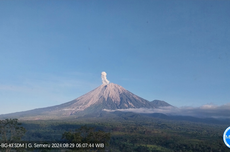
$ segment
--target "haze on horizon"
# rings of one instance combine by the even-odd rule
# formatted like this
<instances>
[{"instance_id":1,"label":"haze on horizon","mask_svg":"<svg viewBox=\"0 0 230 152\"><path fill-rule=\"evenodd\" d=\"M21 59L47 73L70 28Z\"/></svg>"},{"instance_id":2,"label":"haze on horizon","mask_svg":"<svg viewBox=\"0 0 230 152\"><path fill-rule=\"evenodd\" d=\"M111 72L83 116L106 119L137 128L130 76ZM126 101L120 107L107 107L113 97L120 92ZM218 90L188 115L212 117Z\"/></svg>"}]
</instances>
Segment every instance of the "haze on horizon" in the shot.
<instances>
[{"instance_id":1,"label":"haze on horizon","mask_svg":"<svg viewBox=\"0 0 230 152\"><path fill-rule=\"evenodd\" d=\"M207 1L203 0L173 1L169 0L163 1L158 0L134 1L108 1L104 0L100 1L63 1L52 1L39 0L29 1L25 0L17 1L7 0L9 1L0 1L0 16L2 21L0 25L0 54L0 114L15 112L56 105L70 101L92 90L101 85L101 72L106 71L109 80L113 83L118 84L135 94L150 101L156 99L163 100L174 106L181 107L185 106L194 107L201 107L205 105L219 108L230 103L230 51L230 19L230 1Z\"/></svg>"}]
</instances>

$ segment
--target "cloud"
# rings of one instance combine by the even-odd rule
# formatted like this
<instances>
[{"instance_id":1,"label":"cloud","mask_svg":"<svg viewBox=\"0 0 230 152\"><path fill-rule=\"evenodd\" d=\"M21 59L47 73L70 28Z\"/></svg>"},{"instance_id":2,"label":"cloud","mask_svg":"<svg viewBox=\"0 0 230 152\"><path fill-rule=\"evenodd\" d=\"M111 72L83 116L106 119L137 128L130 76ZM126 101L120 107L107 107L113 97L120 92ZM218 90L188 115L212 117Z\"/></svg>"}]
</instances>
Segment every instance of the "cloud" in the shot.
<instances>
[{"instance_id":1,"label":"cloud","mask_svg":"<svg viewBox=\"0 0 230 152\"><path fill-rule=\"evenodd\" d=\"M109 82L106 77L107 73L106 75L106 72L103 72L101 73L102 83L106 85L110 83Z\"/></svg>"},{"instance_id":2,"label":"cloud","mask_svg":"<svg viewBox=\"0 0 230 152\"><path fill-rule=\"evenodd\" d=\"M162 113L168 115L174 115L187 116L191 116L205 118L209 117L214 118L230 118L230 103L227 104L219 106L211 104L207 104L199 107L182 107L180 108L168 106L169 107L162 107L154 109L139 108L137 109L132 108L128 109L124 109L110 110L104 109L104 111L112 112L117 111L129 112L142 113Z\"/></svg>"},{"instance_id":3,"label":"cloud","mask_svg":"<svg viewBox=\"0 0 230 152\"><path fill-rule=\"evenodd\" d=\"M31 89L25 86L13 85L0 85L0 91L15 91L20 92L18 91L23 92L27 92L31 90Z\"/></svg>"},{"instance_id":4,"label":"cloud","mask_svg":"<svg viewBox=\"0 0 230 152\"><path fill-rule=\"evenodd\" d=\"M88 82L82 79L77 77L78 78L68 76L64 77L65 76L47 75L43 74L42 76L38 76L34 78L26 78L19 81L21 82L13 83L4 83L6 84L1 83L0 86L0 91L16 92L25 93L23 92L32 93L30 92L38 93L45 92L45 93L49 92L52 93L52 92L56 93L63 89L67 90L72 89L78 90L77 89L81 90L85 88L88 89L93 89L98 86L98 85L94 83ZM77 74L73 75L76 76Z\"/></svg>"}]
</instances>

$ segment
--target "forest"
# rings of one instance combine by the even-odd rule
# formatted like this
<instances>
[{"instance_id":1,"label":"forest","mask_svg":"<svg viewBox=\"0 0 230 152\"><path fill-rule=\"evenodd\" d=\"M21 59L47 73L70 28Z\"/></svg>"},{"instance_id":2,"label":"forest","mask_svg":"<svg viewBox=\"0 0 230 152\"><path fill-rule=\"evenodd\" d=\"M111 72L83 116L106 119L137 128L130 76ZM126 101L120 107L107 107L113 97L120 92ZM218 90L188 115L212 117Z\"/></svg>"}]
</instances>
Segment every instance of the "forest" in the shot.
<instances>
[{"instance_id":1,"label":"forest","mask_svg":"<svg viewBox=\"0 0 230 152\"><path fill-rule=\"evenodd\" d=\"M230 150L225 145L222 139L223 132L229 126L225 124L194 122L183 120L167 120L159 118L140 115L132 113L125 113L116 117L89 117L61 120L29 120L19 121L21 126L26 130L20 141L24 142L61 143L87 143L92 145L91 147L85 148L59 148L55 149L51 148L30 149L29 151L84 151L91 151L126 152L143 152L141 151L150 152L226 152ZM102 143L103 143L105 147L98 148L91 144ZM20 149L20 151L28 151L28 149ZM1 151L5 150L3 147ZM15 149L11 149L13 152Z\"/></svg>"}]
</instances>

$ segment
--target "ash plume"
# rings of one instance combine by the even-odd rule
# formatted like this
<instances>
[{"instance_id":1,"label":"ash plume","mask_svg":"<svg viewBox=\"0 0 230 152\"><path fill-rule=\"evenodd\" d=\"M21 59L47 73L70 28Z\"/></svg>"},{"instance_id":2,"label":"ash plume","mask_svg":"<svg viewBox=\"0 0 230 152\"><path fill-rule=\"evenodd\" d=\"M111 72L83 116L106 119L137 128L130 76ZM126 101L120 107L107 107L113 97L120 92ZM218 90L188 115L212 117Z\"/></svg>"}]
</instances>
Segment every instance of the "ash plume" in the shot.
<instances>
[{"instance_id":1,"label":"ash plume","mask_svg":"<svg viewBox=\"0 0 230 152\"><path fill-rule=\"evenodd\" d=\"M106 72L103 72L101 73L102 83L106 85L110 83L109 82L106 77L107 73L106 75Z\"/></svg>"}]
</instances>

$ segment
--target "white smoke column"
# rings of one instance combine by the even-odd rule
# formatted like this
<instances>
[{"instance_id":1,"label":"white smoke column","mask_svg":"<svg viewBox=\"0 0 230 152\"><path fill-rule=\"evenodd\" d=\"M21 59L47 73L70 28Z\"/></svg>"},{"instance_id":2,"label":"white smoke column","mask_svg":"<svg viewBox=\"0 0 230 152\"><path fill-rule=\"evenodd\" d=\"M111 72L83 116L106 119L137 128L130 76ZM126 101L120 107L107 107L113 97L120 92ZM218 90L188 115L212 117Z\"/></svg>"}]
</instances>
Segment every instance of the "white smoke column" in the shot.
<instances>
[{"instance_id":1,"label":"white smoke column","mask_svg":"<svg viewBox=\"0 0 230 152\"><path fill-rule=\"evenodd\" d=\"M106 85L110 83L109 82L106 77L107 73L106 75L106 72L103 72L101 73L102 83Z\"/></svg>"}]
</instances>

